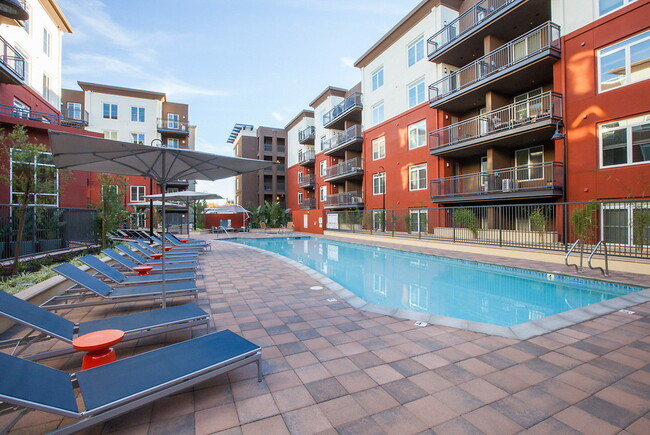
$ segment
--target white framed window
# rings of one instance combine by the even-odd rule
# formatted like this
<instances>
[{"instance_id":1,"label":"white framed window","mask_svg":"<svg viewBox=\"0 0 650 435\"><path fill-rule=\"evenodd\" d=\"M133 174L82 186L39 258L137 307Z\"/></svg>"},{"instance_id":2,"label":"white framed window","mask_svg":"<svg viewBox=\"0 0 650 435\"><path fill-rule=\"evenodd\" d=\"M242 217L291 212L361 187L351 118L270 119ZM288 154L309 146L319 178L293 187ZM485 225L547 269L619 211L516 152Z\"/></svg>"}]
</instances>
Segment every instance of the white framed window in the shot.
<instances>
[{"instance_id":1,"label":"white framed window","mask_svg":"<svg viewBox=\"0 0 650 435\"><path fill-rule=\"evenodd\" d=\"M303 193L304 192L300 191L298 193L298 204L302 204L303 200Z\"/></svg>"},{"instance_id":2,"label":"white framed window","mask_svg":"<svg viewBox=\"0 0 650 435\"><path fill-rule=\"evenodd\" d=\"M326 176L326 168L327 170L326 161L324 160L319 163L320 176Z\"/></svg>"},{"instance_id":3,"label":"white framed window","mask_svg":"<svg viewBox=\"0 0 650 435\"><path fill-rule=\"evenodd\" d=\"M376 70L372 73L372 89L373 91L383 86L384 82L384 70L383 65Z\"/></svg>"},{"instance_id":4,"label":"white framed window","mask_svg":"<svg viewBox=\"0 0 650 435\"><path fill-rule=\"evenodd\" d=\"M117 140L118 132L116 131L109 130L105 130L103 131L104 137L105 139L116 140Z\"/></svg>"},{"instance_id":5,"label":"white framed window","mask_svg":"<svg viewBox=\"0 0 650 435\"><path fill-rule=\"evenodd\" d=\"M385 182L385 172L382 173L374 174L373 175L373 195L381 195L385 194L385 187L386 189Z\"/></svg>"},{"instance_id":6,"label":"white framed window","mask_svg":"<svg viewBox=\"0 0 650 435\"><path fill-rule=\"evenodd\" d=\"M30 61L29 57L25 54L25 50L24 50L18 46L15 46L16 52L23 58L22 62L20 59L16 58L13 63L14 69L17 71L23 71L24 80L28 85L30 82Z\"/></svg>"},{"instance_id":7,"label":"white framed window","mask_svg":"<svg viewBox=\"0 0 650 435\"><path fill-rule=\"evenodd\" d=\"M179 139L175 138L168 138L167 141L167 147L170 148L178 149L180 144L179 141Z\"/></svg>"},{"instance_id":8,"label":"white framed window","mask_svg":"<svg viewBox=\"0 0 650 435\"><path fill-rule=\"evenodd\" d=\"M29 179L33 186L38 186L37 192L29 194L28 201L28 205L52 206L58 206L58 195L59 185L58 172L55 167L52 154L47 152L41 153L35 156L31 153L27 153L29 158L19 149L12 149L10 154L11 160L10 182L11 188L11 200L12 204L18 204L22 203L22 196L24 192L25 185Z\"/></svg>"},{"instance_id":9,"label":"white framed window","mask_svg":"<svg viewBox=\"0 0 650 435\"><path fill-rule=\"evenodd\" d=\"M602 16L621 8L637 0L599 0L599 12L600 16Z\"/></svg>"},{"instance_id":10,"label":"white framed window","mask_svg":"<svg viewBox=\"0 0 650 435\"><path fill-rule=\"evenodd\" d=\"M425 100L425 87L424 78L421 78L416 81L408 86L408 102L409 108L413 107L424 102Z\"/></svg>"},{"instance_id":11,"label":"white framed window","mask_svg":"<svg viewBox=\"0 0 650 435\"><path fill-rule=\"evenodd\" d=\"M385 157L386 153L385 152L385 137L381 137L372 141L372 146L373 160L377 160Z\"/></svg>"},{"instance_id":12,"label":"white framed window","mask_svg":"<svg viewBox=\"0 0 650 435\"><path fill-rule=\"evenodd\" d=\"M302 183L303 173L302 171L298 171L297 176L298 182L299 184Z\"/></svg>"},{"instance_id":13,"label":"white framed window","mask_svg":"<svg viewBox=\"0 0 650 435\"><path fill-rule=\"evenodd\" d=\"M421 35L414 41L408 45L407 50L407 62L409 68L424 58L424 37L425 36Z\"/></svg>"},{"instance_id":14,"label":"white framed window","mask_svg":"<svg viewBox=\"0 0 650 435\"><path fill-rule=\"evenodd\" d=\"M601 237L607 244L626 245L646 245L650 239L650 203L646 202L604 204L601 211L602 231Z\"/></svg>"},{"instance_id":15,"label":"white framed window","mask_svg":"<svg viewBox=\"0 0 650 435\"><path fill-rule=\"evenodd\" d=\"M50 78L45 74L43 74L42 81L42 95L45 100L49 102L51 97Z\"/></svg>"},{"instance_id":16,"label":"white framed window","mask_svg":"<svg viewBox=\"0 0 650 435\"><path fill-rule=\"evenodd\" d=\"M146 143L145 142L145 134L143 133L131 133L131 138L133 143L142 144Z\"/></svg>"},{"instance_id":17,"label":"white framed window","mask_svg":"<svg viewBox=\"0 0 650 435\"><path fill-rule=\"evenodd\" d=\"M322 151L326 146L327 142L327 138L324 134L320 139L320 151Z\"/></svg>"},{"instance_id":18,"label":"white framed window","mask_svg":"<svg viewBox=\"0 0 650 435\"><path fill-rule=\"evenodd\" d=\"M145 201L144 195L146 194L145 186L130 186L130 202L141 202Z\"/></svg>"},{"instance_id":19,"label":"white framed window","mask_svg":"<svg viewBox=\"0 0 650 435\"><path fill-rule=\"evenodd\" d=\"M29 18L26 20L24 20L20 22L21 25L25 31L29 34L30 32L30 22ZM31 17L31 8L28 6L30 5L25 5L25 9L30 17Z\"/></svg>"},{"instance_id":20,"label":"white framed window","mask_svg":"<svg viewBox=\"0 0 650 435\"><path fill-rule=\"evenodd\" d=\"M411 232L423 233L427 232L427 209L410 209L409 211Z\"/></svg>"},{"instance_id":21,"label":"white framed window","mask_svg":"<svg viewBox=\"0 0 650 435\"><path fill-rule=\"evenodd\" d=\"M167 116L167 128L172 129L178 129L180 128L179 115L170 113Z\"/></svg>"},{"instance_id":22,"label":"white framed window","mask_svg":"<svg viewBox=\"0 0 650 435\"><path fill-rule=\"evenodd\" d=\"M103 103L103 118L106 119L118 119L118 108L117 104L109 103Z\"/></svg>"},{"instance_id":23,"label":"white framed window","mask_svg":"<svg viewBox=\"0 0 650 435\"><path fill-rule=\"evenodd\" d=\"M373 210L372 214L373 220L373 229L376 231L384 231L385 217L385 211L383 210Z\"/></svg>"},{"instance_id":24,"label":"white framed window","mask_svg":"<svg viewBox=\"0 0 650 435\"><path fill-rule=\"evenodd\" d=\"M649 79L650 77L650 29L625 40L597 51L599 83L599 91L603 92L623 86Z\"/></svg>"},{"instance_id":25,"label":"white framed window","mask_svg":"<svg viewBox=\"0 0 650 435\"><path fill-rule=\"evenodd\" d=\"M384 121L384 102L382 101L372 106L372 124L375 125L379 123Z\"/></svg>"},{"instance_id":26,"label":"white framed window","mask_svg":"<svg viewBox=\"0 0 650 435\"><path fill-rule=\"evenodd\" d=\"M29 118L31 107L26 104L20 100L16 98L14 98L13 103L13 108L12 113L14 117L25 118Z\"/></svg>"},{"instance_id":27,"label":"white framed window","mask_svg":"<svg viewBox=\"0 0 650 435\"><path fill-rule=\"evenodd\" d=\"M66 116L69 118L77 120L81 120L82 118L82 108L80 103L68 102L67 101L66 108Z\"/></svg>"},{"instance_id":28,"label":"white framed window","mask_svg":"<svg viewBox=\"0 0 650 435\"><path fill-rule=\"evenodd\" d=\"M43 51L46 55L50 56L51 48L51 36L49 31L45 28L43 28Z\"/></svg>"},{"instance_id":29,"label":"white framed window","mask_svg":"<svg viewBox=\"0 0 650 435\"><path fill-rule=\"evenodd\" d=\"M515 150L516 180L538 180L544 178L544 170L543 166L544 158L544 146L538 146L524 149Z\"/></svg>"},{"instance_id":30,"label":"white framed window","mask_svg":"<svg viewBox=\"0 0 650 435\"><path fill-rule=\"evenodd\" d=\"M426 119L408 126L408 149L415 149L426 145Z\"/></svg>"},{"instance_id":31,"label":"white framed window","mask_svg":"<svg viewBox=\"0 0 650 435\"><path fill-rule=\"evenodd\" d=\"M413 191L426 189L427 181L427 164L420 164L422 165L411 166L409 169L409 190Z\"/></svg>"},{"instance_id":32,"label":"white framed window","mask_svg":"<svg viewBox=\"0 0 650 435\"><path fill-rule=\"evenodd\" d=\"M145 122L145 108L143 107L132 106L131 109L131 121L136 122Z\"/></svg>"},{"instance_id":33,"label":"white framed window","mask_svg":"<svg viewBox=\"0 0 650 435\"><path fill-rule=\"evenodd\" d=\"M327 197L327 186L325 185L326 186L321 186L319 190L320 198L320 200L321 202L326 201Z\"/></svg>"},{"instance_id":34,"label":"white framed window","mask_svg":"<svg viewBox=\"0 0 650 435\"><path fill-rule=\"evenodd\" d=\"M647 114L639 116L599 125L599 135L601 162L601 167L608 167L639 164L650 162L650 114Z\"/></svg>"},{"instance_id":35,"label":"white framed window","mask_svg":"<svg viewBox=\"0 0 650 435\"><path fill-rule=\"evenodd\" d=\"M517 120L523 120L538 115L542 110L542 99L541 97L543 89L540 87L525 93L515 96L513 100L515 104L515 114Z\"/></svg>"}]
</instances>

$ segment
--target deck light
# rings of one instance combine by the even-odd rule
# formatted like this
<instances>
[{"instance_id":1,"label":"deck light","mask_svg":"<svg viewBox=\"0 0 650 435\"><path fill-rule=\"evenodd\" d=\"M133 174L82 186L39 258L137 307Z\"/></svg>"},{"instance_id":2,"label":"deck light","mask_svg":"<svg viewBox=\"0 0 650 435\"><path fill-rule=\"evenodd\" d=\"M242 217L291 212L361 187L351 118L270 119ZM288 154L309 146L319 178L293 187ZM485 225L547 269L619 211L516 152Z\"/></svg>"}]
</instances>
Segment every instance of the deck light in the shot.
<instances>
[{"instance_id":1,"label":"deck light","mask_svg":"<svg viewBox=\"0 0 650 435\"><path fill-rule=\"evenodd\" d=\"M564 126L561 124L563 123L559 122L556 124L556 128L554 133L550 139L553 140L565 139L565 135L562 133L560 133L560 128Z\"/></svg>"}]
</instances>

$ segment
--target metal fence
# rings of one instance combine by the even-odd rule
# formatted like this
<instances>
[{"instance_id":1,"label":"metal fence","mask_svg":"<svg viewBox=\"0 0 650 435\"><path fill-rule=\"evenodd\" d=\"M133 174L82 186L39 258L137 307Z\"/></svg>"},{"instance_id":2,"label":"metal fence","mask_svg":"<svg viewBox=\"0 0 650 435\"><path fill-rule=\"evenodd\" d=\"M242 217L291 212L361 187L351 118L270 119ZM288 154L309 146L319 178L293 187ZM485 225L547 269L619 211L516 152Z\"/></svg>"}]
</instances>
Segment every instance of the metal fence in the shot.
<instances>
[{"instance_id":1,"label":"metal fence","mask_svg":"<svg viewBox=\"0 0 650 435\"><path fill-rule=\"evenodd\" d=\"M346 98L338 104L332 109L324 114L322 118L324 126L328 127L327 126L338 119L342 116L347 113L351 110L355 108L362 108L361 93L355 92Z\"/></svg>"},{"instance_id":2,"label":"metal fence","mask_svg":"<svg viewBox=\"0 0 650 435\"><path fill-rule=\"evenodd\" d=\"M19 256L24 257L40 253L58 251L83 246L88 246L98 243L97 222L97 211L92 209L84 209L30 206L26 209L22 239L19 250ZM11 205L0 205L0 259L13 258L18 245L17 238L19 225L20 207Z\"/></svg>"},{"instance_id":3,"label":"metal fence","mask_svg":"<svg viewBox=\"0 0 650 435\"><path fill-rule=\"evenodd\" d=\"M565 252L575 240L583 240L587 249L593 248L601 240L607 242L608 255L650 259L650 201L644 200L573 203L525 204L484 206L442 207L407 209L328 211L328 230L383 235L398 237L509 247L529 248Z\"/></svg>"}]
</instances>

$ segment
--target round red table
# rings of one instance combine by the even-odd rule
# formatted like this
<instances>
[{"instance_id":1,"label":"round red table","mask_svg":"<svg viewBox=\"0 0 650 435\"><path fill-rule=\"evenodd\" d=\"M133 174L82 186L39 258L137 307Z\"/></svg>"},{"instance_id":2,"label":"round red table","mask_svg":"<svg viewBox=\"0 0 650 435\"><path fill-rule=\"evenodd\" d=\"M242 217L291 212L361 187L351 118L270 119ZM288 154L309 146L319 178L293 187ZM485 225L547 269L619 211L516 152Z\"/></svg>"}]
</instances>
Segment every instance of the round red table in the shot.
<instances>
[{"instance_id":1,"label":"round red table","mask_svg":"<svg viewBox=\"0 0 650 435\"><path fill-rule=\"evenodd\" d=\"M72 343L73 347L77 350L87 352L82 361L82 370L84 370L116 361L116 357L115 350L111 347L121 341L124 336L124 331L112 329L110 330L103 330L85 334L74 339Z\"/></svg>"},{"instance_id":2,"label":"round red table","mask_svg":"<svg viewBox=\"0 0 650 435\"><path fill-rule=\"evenodd\" d=\"M150 257L154 259L158 260L162 257L162 253L154 253L156 254L151 254Z\"/></svg>"},{"instance_id":3,"label":"round red table","mask_svg":"<svg viewBox=\"0 0 650 435\"><path fill-rule=\"evenodd\" d=\"M172 247L168 246L166 246L165 249L166 252L168 252L172 250Z\"/></svg>"},{"instance_id":4,"label":"round red table","mask_svg":"<svg viewBox=\"0 0 650 435\"><path fill-rule=\"evenodd\" d=\"M186 243L190 240L186 239L180 239L181 243L184 244L188 244Z\"/></svg>"},{"instance_id":5,"label":"round red table","mask_svg":"<svg viewBox=\"0 0 650 435\"><path fill-rule=\"evenodd\" d=\"M143 276L148 275L148 273L154 268L151 266L137 266L132 269L138 273L138 276Z\"/></svg>"}]
</instances>

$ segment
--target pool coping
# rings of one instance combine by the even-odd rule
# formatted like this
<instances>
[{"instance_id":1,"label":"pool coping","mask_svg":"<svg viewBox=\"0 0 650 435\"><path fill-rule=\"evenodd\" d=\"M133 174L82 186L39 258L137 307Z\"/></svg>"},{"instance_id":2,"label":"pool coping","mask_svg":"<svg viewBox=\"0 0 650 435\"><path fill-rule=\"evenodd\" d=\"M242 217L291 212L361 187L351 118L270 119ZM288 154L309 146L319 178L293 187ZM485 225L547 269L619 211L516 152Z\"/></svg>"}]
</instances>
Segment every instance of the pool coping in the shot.
<instances>
[{"instance_id":1,"label":"pool coping","mask_svg":"<svg viewBox=\"0 0 650 435\"><path fill-rule=\"evenodd\" d=\"M509 327L419 312L401 308L392 308L368 303L349 290L318 271L285 256L259 248L226 240L219 240L235 247L251 249L278 259L305 273L333 292L352 307L359 310L436 325L449 327L496 336L514 339L524 340L559 330L589 320L650 301L650 289L645 289L637 292L589 305ZM298 236L288 238L300 238Z\"/></svg>"}]
</instances>

